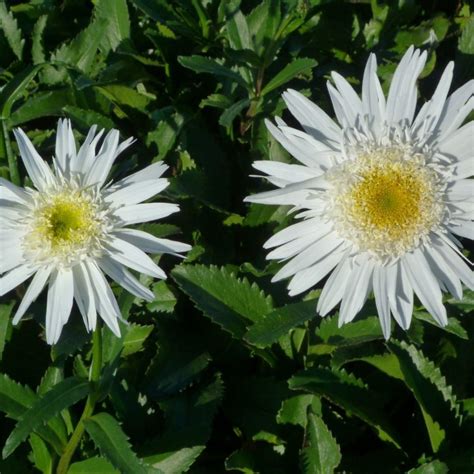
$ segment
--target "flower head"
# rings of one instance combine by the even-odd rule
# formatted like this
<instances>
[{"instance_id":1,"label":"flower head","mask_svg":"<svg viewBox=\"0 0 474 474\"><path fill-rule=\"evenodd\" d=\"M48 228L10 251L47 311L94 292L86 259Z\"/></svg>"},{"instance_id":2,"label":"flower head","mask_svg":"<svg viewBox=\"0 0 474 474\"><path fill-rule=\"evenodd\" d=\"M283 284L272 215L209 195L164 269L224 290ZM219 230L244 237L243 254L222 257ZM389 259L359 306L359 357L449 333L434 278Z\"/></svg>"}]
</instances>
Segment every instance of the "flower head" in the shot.
<instances>
[{"instance_id":1,"label":"flower head","mask_svg":"<svg viewBox=\"0 0 474 474\"><path fill-rule=\"evenodd\" d=\"M0 275L0 296L33 276L32 280L13 319L13 324L17 323L47 284L46 335L48 344L56 343L69 316L75 299L88 331L95 328L98 313L115 334L120 335L118 323L121 313L104 273L116 281L129 292L144 299L152 300L155 296L129 272L127 268L158 278L166 278L165 273L146 253L179 253L189 250L189 245L157 237L128 227L133 224L160 219L178 211L178 205L165 203L143 203L167 187L168 181L161 177L167 166L160 161L115 183L106 182L115 159L133 142L131 138L120 144L117 130L110 131L99 146L103 131L96 133L96 127L92 127L81 148L77 150L70 122L62 119L58 125L53 169L41 158L24 132L19 128L15 133L22 160L35 188L20 188L0 177Z\"/></svg>"},{"instance_id":2,"label":"flower head","mask_svg":"<svg viewBox=\"0 0 474 474\"><path fill-rule=\"evenodd\" d=\"M442 291L446 290L459 299L463 298L461 282L474 289L474 278L460 250L461 244L455 235L472 239L474 232L474 181L468 178L473 175L474 122L462 124L474 107L474 80L470 81L447 97L453 74L453 63L448 64L431 99L416 113L417 96L416 81L425 64L427 54L410 47L397 67L386 100L376 73L376 57L371 55L364 71L361 99L346 80L337 73L332 74L333 84L327 83L338 124L307 98L293 90L288 90L283 97L290 111L303 127L304 131L289 127L278 117L276 126L267 121L267 127L276 140L301 163L297 165L268 161L256 161L253 167L267 174L266 178L279 189L250 196L247 201L265 204L291 205L301 221L280 231L266 242L265 248L274 248L266 258L287 261L275 276L274 281L290 277L289 294L295 295L307 290L329 275L319 298L317 310L324 317L340 302L339 324L348 323L360 311L369 294L373 291L384 336L388 339L391 328L390 314L406 330L411 323L414 293L440 325L447 325L447 314L442 302Z\"/></svg>"}]
</instances>

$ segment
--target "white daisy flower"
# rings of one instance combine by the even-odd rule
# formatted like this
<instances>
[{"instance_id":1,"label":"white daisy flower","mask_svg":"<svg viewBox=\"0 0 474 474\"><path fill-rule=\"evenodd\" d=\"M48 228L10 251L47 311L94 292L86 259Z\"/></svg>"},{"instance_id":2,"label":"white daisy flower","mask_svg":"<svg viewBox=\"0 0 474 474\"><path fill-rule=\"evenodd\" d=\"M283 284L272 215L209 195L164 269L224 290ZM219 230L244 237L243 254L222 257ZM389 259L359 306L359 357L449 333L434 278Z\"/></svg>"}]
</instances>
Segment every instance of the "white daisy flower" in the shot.
<instances>
[{"instance_id":1,"label":"white daisy flower","mask_svg":"<svg viewBox=\"0 0 474 474\"><path fill-rule=\"evenodd\" d=\"M159 238L142 231L129 228L130 225L160 219L178 211L178 205L166 203L143 203L167 187L169 183L162 175L168 167L160 161L115 183L105 182L115 160L132 142L131 138L119 144L119 131L109 131L96 154L103 130L96 134L96 126L91 128L81 148L77 152L70 121L59 121L52 169L40 156L24 132L19 128L15 132L22 160L35 189L18 187L0 177L0 275L0 297L29 278L34 276L13 318L13 325L18 322L48 283L46 318L46 339L49 344L56 343L69 316L75 300L88 330L94 330L98 313L115 335L120 335L118 321L121 317L120 310L104 273L116 281L129 292L141 298L152 301L154 294L138 281L125 267L161 279L167 278L164 272L146 253L171 253L175 255L190 249L187 244Z\"/></svg>"},{"instance_id":2,"label":"white daisy flower","mask_svg":"<svg viewBox=\"0 0 474 474\"><path fill-rule=\"evenodd\" d=\"M340 302L339 325L350 322L362 308L369 294L373 291L384 336L389 338L391 328L390 313L402 328L407 329L411 323L414 293L439 324L447 325L446 310L442 302L442 291L448 291L458 299L462 298L462 283L474 289L473 273L464 261L456 235L472 239L474 232L474 181L468 178L474 174L474 121L463 125L474 104L474 80L470 81L448 97L454 65L448 64L431 99L415 114L417 99L416 81L425 64L426 53L410 47L397 68L386 100L376 73L376 57L371 55L364 71L361 99L345 79L334 72L328 87L338 124L312 102L294 90L288 90L283 97L290 111L303 127L303 131L288 126L278 117L275 126L267 121L268 129L278 142L301 163L297 165L268 161L256 161L253 167L267 174L266 178L279 189L248 197L246 201L275 205L291 205L301 221L280 231L265 243L264 248L274 248L266 258L287 261L274 277L273 281L292 277L288 287L290 295L296 295L310 289L331 272L319 298L316 310L324 317Z\"/></svg>"}]
</instances>

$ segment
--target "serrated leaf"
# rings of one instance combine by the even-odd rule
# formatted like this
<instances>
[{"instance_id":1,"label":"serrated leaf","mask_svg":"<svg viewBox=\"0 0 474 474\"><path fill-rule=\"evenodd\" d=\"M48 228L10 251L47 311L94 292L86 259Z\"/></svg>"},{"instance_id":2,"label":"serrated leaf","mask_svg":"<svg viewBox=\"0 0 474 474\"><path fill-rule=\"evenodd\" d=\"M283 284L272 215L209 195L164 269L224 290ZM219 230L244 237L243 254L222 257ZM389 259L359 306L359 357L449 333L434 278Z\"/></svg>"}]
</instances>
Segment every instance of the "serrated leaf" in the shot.
<instances>
[{"instance_id":1,"label":"serrated leaf","mask_svg":"<svg viewBox=\"0 0 474 474\"><path fill-rule=\"evenodd\" d=\"M423 464L423 465L408 471L407 474L448 474L450 471L447 465L439 460L436 460L431 462Z\"/></svg>"},{"instance_id":2,"label":"serrated leaf","mask_svg":"<svg viewBox=\"0 0 474 474\"><path fill-rule=\"evenodd\" d=\"M261 348L267 347L277 341L281 337L287 334L290 330L303 323L316 317L315 305L314 301L308 301L288 305L274 310L261 320L256 322L246 333L245 338L249 343Z\"/></svg>"},{"instance_id":3,"label":"serrated leaf","mask_svg":"<svg viewBox=\"0 0 474 474\"><path fill-rule=\"evenodd\" d=\"M450 430L455 430L459 424L458 414L459 408L458 404L450 386L448 386L444 377L434 363L428 359L417 349L412 345L402 342L391 341L388 346L391 351L398 359L405 384L413 393L419 405L423 415L433 451L437 452L442 442Z\"/></svg>"},{"instance_id":4,"label":"serrated leaf","mask_svg":"<svg viewBox=\"0 0 474 474\"><path fill-rule=\"evenodd\" d=\"M337 442L322 419L322 418L309 411L308 416L308 420L305 433L305 446L302 451L301 455L302 459L302 472L305 474L332 474L341 461L342 458L339 446Z\"/></svg>"},{"instance_id":5,"label":"serrated leaf","mask_svg":"<svg viewBox=\"0 0 474 474\"><path fill-rule=\"evenodd\" d=\"M29 434L38 427L46 423L47 421L66 408L86 397L89 391L89 383L85 381L75 378L70 378L64 380L56 385L47 393L43 397L36 399L31 408L22 414L17 424L6 441L3 451L3 458L8 457Z\"/></svg>"},{"instance_id":6,"label":"serrated leaf","mask_svg":"<svg viewBox=\"0 0 474 474\"><path fill-rule=\"evenodd\" d=\"M127 437L124 433L117 420L107 413L100 413L89 418L84 421L85 427L88 433L103 455L123 474L147 474L147 470L132 450Z\"/></svg>"},{"instance_id":7,"label":"serrated leaf","mask_svg":"<svg viewBox=\"0 0 474 474\"><path fill-rule=\"evenodd\" d=\"M47 15L43 15L39 17L34 26L32 34L32 45L31 52L33 63L35 65L43 63L46 59L43 48L43 34L47 23L48 17Z\"/></svg>"},{"instance_id":8,"label":"serrated leaf","mask_svg":"<svg viewBox=\"0 0 474 474\"><path fill-rule=\"evenodd\" d=\"M305 73L309 71L317 65L317 61L313 59L305 58L296 58L291 63L286 66L269 81L262 90L260 94L265 95L288 82L298 75Z\"/></svg>"},{"instance_id":9,"label":"serrated leaf","mask_svg":"<svg viewBox=\"0 0 474 474\"><path fill-rule=\"evenodd\" d=\"M244 98L228 107L221 115L219 119L219 124L225 127L231 127L232 123L238 114L245 108L249 106L251 100Z\"/></svg>"},{"instance_id":10,"label":"serrated leaf","mask_svg":"<svg viewBox=\"0 0 474 474\"><path fill-rule=\"evenodd\" d=\"M129 327L123 339L123 345L122 356L125 357L140 351L143 350L143 346L145 341L153 330L153 325L140 325L132 323Z\"/></svg>"},{"instance_id":11,"label":"serrated leaf","mask_svg":"<svg viewBox=\"0 0 474 474\"><path fill-rule=\"evenodd\" d=\"M181 288L191 299L200 310L210 319L237 338L242 338L250 321L257 322L272 310L272 303L270 298L264 294L256 284L250 284L246 278L240 279L228 270L214 266L207 267L203 265L181 265L172 271L173 277Z\"/></svg>"},{"instance_id":12,"label":"serrated leaf","mask_svg":"<svg viewBox=\"0 0 474 474\"><path fill-rule=\"evenodd\" d=\"M463 328L460 322L457 318L451 317L448 318L448 325L440 327L433 318L430 314L422 311L414 311L413 316L417 319L421 320L436 327L438 329L440 329L457 336L462 339L468 340L469 338L467 331Z\"/></svg>"},{"instance_id":13,"label":"serrated leaf","mask_svg":"<svg viewBox=\"0 0 474 474\"><path fill-rule=\"evenodd\" d=\"M106 25L103 32L103 37L100 44L100 48L105 55L111 50L115 50L122 42L130 37L130 22L127 4L126 0L101 0L96 3L94 13L96 19L104 20Z\"/></svg>"},{"instance_id":14,"label":"serrated leaf","mask_svg":"<svg viewBox=\"0 0 474 474\"><path fill-rule=\"evenodd\" d=\"M94 457L83 461L72 464L68 470L68 474L121 474L118 470L105 459L100 457Z\"/></svg>"},{"instance_id":15,"label":"serrated leaf","mask_svg":"<svg viewBox=\"0 0 474 474\"><path fill-rule=\"evenodd\" d=\"M155 298L154 300L146 305L148 310L152 312L157 312L172 313L174 308L176 304L176 297L172 291L169 288L165 281L161 280L153 284L151 288L154 294Z\"/></svg>"},{"instance_id":16,"label":"serrated leaf","mask_svg":"<svg viewBox=\"0 0 474 474\"><path fill-rule=\"evenodd\" d=\"M208 73L214 75L228 78L245 88L249 88L244 79L236 72L221 64L214 59L196 55L187 57L183 56L178 56L178 61L181 65L198 73Z\"/></svg>"},{"instance_id":17,"label":"serrated leaf","mask_svg":"<svg viewBox=\"0 0 474 474\"><path fill-rule=\"evenodd\" d=\"M35 433L31 433L29 440L32 451L35 467L43 473L53 473L53 462L52 457L45 442L37 435Z\"/></svg>"},{"instance_id":18,"label":"serrated leaf","mask_svg":"<svg viewBox=\"0 0 474 474\"><path fill-rule=\"evenodd\" d=\"M321 367L315 367L296 374L289 381L289 388L303 390L326 398L350 413L355 415L374 428L380 438L392 442L396 447L400 446L399 437L393 426L384 414L385 410L376 393L370 390L358 379L344 370L329 369Z\"/></svg>"},{"instance_id":19,"label":"serrated leaf","mask_svg":"<svg viewBox=\"0 0 474 474\"><path fill-rule=\"evenodd\" d=\"M305 428L307 423L307 415L309 406L314 411L312 412L320 413L321 409L321 405L319 397L311 394L304 394L302 395L296 395L285 400L283 402L277 416L277 422L280 424L292 424Z\"/></svg>"},{"instance_id":20,"label":"serrated leaf","mask_svg":"<svg viewBox=\"0 0 474 474\"><path fill-rule=\"evenodd\" d=\"M462 53L470 55L474 54L474 15L472 15L462 30L461 36L460 36L458 44L458 48Z\"/></svg>"},{"instance_id":21,"label":"serrated leaf","mask_svg":"<svg viewBox=\"0 0 474 474\"><path fill-rule=\"evenodd\" d=\"M8 43L12 50L19 60L22 60L23 53L23 49L25 41L22 37L22 32L18 25L16 20L11 12L7 10L6 4L4 2L0 2L0 28L3 32Z\"/></svg>"}]
</instances>

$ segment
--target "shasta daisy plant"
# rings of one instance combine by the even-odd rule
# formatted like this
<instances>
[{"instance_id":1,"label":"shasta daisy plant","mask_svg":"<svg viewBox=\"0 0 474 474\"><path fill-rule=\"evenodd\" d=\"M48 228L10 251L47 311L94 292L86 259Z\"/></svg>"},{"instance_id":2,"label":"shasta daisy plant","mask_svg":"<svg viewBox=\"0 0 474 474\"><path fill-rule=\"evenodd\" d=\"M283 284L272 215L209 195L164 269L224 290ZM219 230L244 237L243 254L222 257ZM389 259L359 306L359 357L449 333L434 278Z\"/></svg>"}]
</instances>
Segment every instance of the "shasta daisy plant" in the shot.
<instances>
[{"instance_id":1,"label":"shasta daisy plant","mask_svg":"<svg viewBox=\"0 0 474 474\"><path fill-rule=\"evenodd\" d=\"M104 273L134 295L151 301L154 297L153 293L136 279L127 268L161 279L167 278L164 272L146 253L167 253L178 254L191 248L186 244L159 238L143 231L129 228L134 224L160 219L179 211L178 205L158 202L144 203L168 186L168 180L161 177L168 166L159 161L115 183L107 182L114 160L134 141L130 139L120 143L118 130L111 130L98 147L104 131L96 132L96 126L91 128L82 146L77 152L70 121L60 120L58 127L52 168L41 158L24 132L17 128L15 134L23 162L34 187L20 188L0 178L0 297L33 276L14 317L13 324L17 323L47 284L46 337L48 344L56 343L68 319L75 299L87 330L95 330L98 314L116 335L120 334L118 322L121 317L120 310Z\"/></svg>"},{"instance_id":2,"label":"shasta daisy plant","mask_svg":"<svg viewBox=\"0 0 474 474\"><path fill-rule=\"evenodd\" d=\"M269 161L256 161L254 167L267 175L266 179L279 189L247 197L247 201L264 204L293 206L298 222L278 232L263 245L272 250L266 258L287 261L272 279L276 281L291 277L288 287L290 295L297 295L311 288L328 275L317 304L317 310L323 317L340 303L339 325L350 322L362 308L369 294L373 292L384 337L389 338L391 329L391 314L403 329L409 328L412 317L414 294L442 327L448 323L441 292L446 291L458 299L462 298L462 281L468 288L474 289L474 276L461 251L462 246L457 237L474 238L474 180L468 179L474 173L474 122L464 123L474 104L474 80L470 81L448 96L453 74L453 62L448 64L432 97L417 111L417 79L425 65L426 53L410 47L395 71L386 99L376 73L376 57L372 54L367 63L363 77L361 98L343 77L334 72L328 89L338 124L315 104L294 90L288 90L283 97L290 111L304 129L290 128L278 117L275 125L267 121L269 132L301 164L291 164Z\"/></svg>"}]
</instances>

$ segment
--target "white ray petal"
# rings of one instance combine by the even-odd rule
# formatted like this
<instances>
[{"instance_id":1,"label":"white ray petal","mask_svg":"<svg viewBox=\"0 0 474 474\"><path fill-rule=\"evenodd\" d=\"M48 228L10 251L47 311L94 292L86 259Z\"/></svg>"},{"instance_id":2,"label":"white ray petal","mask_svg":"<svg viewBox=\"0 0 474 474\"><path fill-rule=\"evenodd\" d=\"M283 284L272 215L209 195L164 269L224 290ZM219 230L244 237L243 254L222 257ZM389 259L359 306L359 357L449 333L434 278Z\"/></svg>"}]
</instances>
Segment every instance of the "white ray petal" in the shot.
<instances>
[{"instance_id":1,"label":"white ray petal","mask_svg":"<svg viewBox=\"0 0 474 474\"><path fill-rule=\"evenodd\" d=\"M166 164L161 161L155 162L139 171L128 176L119 181L112 186L112 188L126 186L137 183L153 179L157 179L161 177L164 172L169 168Z\"/></svg>"},{"instance_id":2,"label":"white ray petal","mask_svg":"<svg viewBox=\"0 0 474 474\"><path fill-rule=\"evenodd\" d=\"M55 150L55 156L63 174L64 175L69 172L71 163L76 157L76 146L70 120L65 119L58 121Z\"/></svg>"},{"instance_id":3,"label":"white ray petal","mask_svg":"<svg viewBox=\"0 0 474 474\"><path fill-rule=\"evenodd\" d=\"M20 304L12 321L12 324L15 325L19 322L26 312L30 306L37 298L43 289L48 280L52 270L51 267L43 267L38 269L22 299Z\"/></svg>"},{"instance_id":4,"label":"white ray petal","mask_svg":"<svg viewBox=\"0 0 474 474\"><path fill-rule=\"evenodd\" d=\"M386 274L386 281L390 305L393 316L397 323L405 330L409 328L411 323L413 310L413 290L409 282L405 271L399 261L385 268Z\"/></svg>"},{"instance_id":5,"label":"white ray petal","mask_svg":"<svg viewBox=\"0 0 474 474\"><path fill-rule=\"evenodd\" d=\"M179 211L179 206L175 204L165 203L150 203L146 204L137 204L120 208L113 213L122 220L124 225L128 225L161 219Z\"/></svg>"},{"instance_id":6,"label":"white ray petal","mask_svg":"<svg viewBox=\"0 0 474 474\"><path fill-rule=\"evenodd\" d=\"M373 288L375 301L383 334L386 340L390 339L391 329L390 305L389 301L387 283L387 276L385 268L379 264L374 267L373 278Z\"/></svg>"},{"instance_id":7,"label":"white ray petal","mask_svg":"<svg viewBox=\"0 0 474 474\"><path fill-rule=\"evenodd\" d=\"M48 344L55 344L59 339L63 327L66 323L69 317L72 308L74 291L73 275L71 269L59 269L52 272L49 282L49 288L47 296L46 321L46 339Z\"/></svg>"},{"instance_id":8,"label":"white ray petal","mask_svg":"<svg viewBox=\"0 0 474 474\"><path fill-rule=\"evenodd\" d=\"M109 203L113 204L115 206L125 206L137 204L149 199L159 193L169 185L169 181L166 179L152 179L144 181L138 182L122 186L118 188L117 187L110 193L104 194L104 200Z\"/></svg>"},{"instance_id":9,"label":"white ray petal","mask_svg":"<svg viewBox=\"0 0 474 474\"><path fill-rule=\"evenodd\" d=\"M54 184L55 180L53 173L45 161L40 156L27 136L21 129L15 129L14 132L20 152L21 157L27 171L27 172L36 188L41 191L45 190L49 187Z\"/></svg>"},{"instance_id":10,"label":"white ray petal","mask_svg":"<svg viewBox=\"0 0 474 474\"><path fill-rule=\"evenodd\" d=\"M92 331L95 330L97 321L97 311L95 301L94 289L86 266L83 262L73 267L74 281L74 298L76 302L84 321L84 323L88 331Z\"/></svg>"},{"instance_id":11,"label":"white ray petal","mask_svg":"<svg viewBox=\"0 0 474 474\"><path fill-rule=\"evenodd\" d=\"M27 264L16 266L6 274L0 278L0 296L4 295L23 282L29 278L37 269L37 267Z\"/></svg>"}]
</instances>

